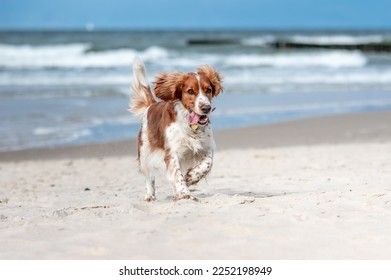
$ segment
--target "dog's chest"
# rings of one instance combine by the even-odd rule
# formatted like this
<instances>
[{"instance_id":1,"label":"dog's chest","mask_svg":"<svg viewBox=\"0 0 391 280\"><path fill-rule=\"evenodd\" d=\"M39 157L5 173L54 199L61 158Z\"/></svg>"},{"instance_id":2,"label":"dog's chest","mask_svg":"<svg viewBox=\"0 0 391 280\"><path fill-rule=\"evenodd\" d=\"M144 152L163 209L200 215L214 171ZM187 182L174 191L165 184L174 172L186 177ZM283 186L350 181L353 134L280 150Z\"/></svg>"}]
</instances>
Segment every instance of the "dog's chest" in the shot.
<instances>
[{"instance_id":1,"label":"dog's chest","mask_svg":"<svg viewBox=\"0 0 391 280\"><path fill-rule=\"evenodd\" d=\"M166 131L166 140L169 147L179 155L184 155L190 153L197 154L203 151L207 150L211 148L211 131L210 126L199 128L194 132L187 123L174 122L168 127Z\"/></svg>"}]
</instances>

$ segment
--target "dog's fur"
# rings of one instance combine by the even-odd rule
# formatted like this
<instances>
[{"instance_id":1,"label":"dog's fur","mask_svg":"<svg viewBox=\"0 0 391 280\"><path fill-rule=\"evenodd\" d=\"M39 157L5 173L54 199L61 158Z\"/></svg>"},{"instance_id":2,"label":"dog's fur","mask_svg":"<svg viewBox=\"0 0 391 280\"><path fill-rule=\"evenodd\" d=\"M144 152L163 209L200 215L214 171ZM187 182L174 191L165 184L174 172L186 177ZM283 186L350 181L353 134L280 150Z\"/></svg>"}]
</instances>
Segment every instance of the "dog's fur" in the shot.
<instances>
[{"instance_id":1,"label":"dog's fur","mask_svg":"<svg viewBox=\"0 0 391 280\"><path fill-rule=\"evenodd\" d=\"M131 111L141 119L141 129L138 135L138 158L140 170L146 177L146 190L145 201L155 201L155 176L159 170L165 173L171 185L174 195L174 199L196 199L191 194L188 187L198 182L208 174L212 167L215 144L209 118L209 114L213 111L211 105L212 98L223 92L221 76L215 69L207 65L200 67L193 73L185 73L173 72L160 74L155 78L154 96L148 84L145 67L140 59L136 58L133 64L133 70L134 78L132 86L133 93L129 105Z\"/></svg>"}]
</instances>

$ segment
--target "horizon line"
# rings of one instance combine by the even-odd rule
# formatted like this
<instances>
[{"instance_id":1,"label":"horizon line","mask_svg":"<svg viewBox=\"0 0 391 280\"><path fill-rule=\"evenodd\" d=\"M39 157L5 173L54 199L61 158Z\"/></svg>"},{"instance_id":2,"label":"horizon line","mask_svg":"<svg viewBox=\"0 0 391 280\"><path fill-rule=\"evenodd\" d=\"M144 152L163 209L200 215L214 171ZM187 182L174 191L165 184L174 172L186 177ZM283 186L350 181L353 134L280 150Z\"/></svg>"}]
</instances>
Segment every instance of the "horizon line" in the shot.
<instances>
[{"instance_id":1,"label":"horizon line","mask_svg":"<svg viewBox=\"0 0 391 280\"><path fill-rule=\"evenodd\" d=\"M199 31L206 32L230 31L234 32L245 31L316 31L356 31L365 31L369 32L376 31L391 31L391 27L288 27L250 27L227 27L211 28L199 27L171 28L158 28L146 27L142 28L138 27L137 28L127 27L111 27L95 28L92 30L87 30L86 28L70 27L29 27L31 28L20 27L4 28L0 27L0 32L85 32L85 33L122 31L137 32L183 32L188 31L195 32Z\"/></svg>"}]
</instances>

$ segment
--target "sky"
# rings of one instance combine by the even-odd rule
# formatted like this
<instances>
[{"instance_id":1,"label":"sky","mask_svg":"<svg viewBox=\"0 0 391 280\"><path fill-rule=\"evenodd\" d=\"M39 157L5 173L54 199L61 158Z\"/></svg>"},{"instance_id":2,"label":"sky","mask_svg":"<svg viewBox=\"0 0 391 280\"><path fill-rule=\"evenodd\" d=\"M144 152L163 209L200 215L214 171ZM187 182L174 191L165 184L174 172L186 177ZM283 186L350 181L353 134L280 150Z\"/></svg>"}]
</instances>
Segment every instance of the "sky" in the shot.
<instances>
[{"instance_id":1,"label":"sky","mask_svg":"<svg viewBox=\"0 0 391 280\"><path fill-rule=\"evenodd\" d=\"M391 29L391 0L252 0L91 0L1 0L0 11L0 29L85 29L87 24L93 25L96 30L111 29L220 29Z\"/></svg>"}]
</instances>

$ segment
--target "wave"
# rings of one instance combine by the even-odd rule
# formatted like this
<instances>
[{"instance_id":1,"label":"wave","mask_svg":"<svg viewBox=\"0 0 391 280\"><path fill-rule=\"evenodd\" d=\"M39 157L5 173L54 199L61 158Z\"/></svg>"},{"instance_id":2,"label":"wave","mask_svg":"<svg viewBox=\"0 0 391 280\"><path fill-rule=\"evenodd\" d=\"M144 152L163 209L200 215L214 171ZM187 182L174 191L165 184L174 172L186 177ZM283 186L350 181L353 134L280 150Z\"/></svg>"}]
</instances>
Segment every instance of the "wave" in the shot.
<instances>
[{"instance_id":1,"label":"wave","mask_svg":"<svg viewBox=\"0 0 391 280\"><path fill-rule=\"evenodd\" d=\"M5 74L5 75L0 74L0 86L49 86L53 85L60 86L83 86L105 85L112 86L126 84L130 83L131 77L130 69L128 73L120 74L116 74L106 73L108 74L96 73L95 75L91 75L77 73L73 73L73 75L65 75L63 72L58 75L50 75L50 73L39 73L42 75L27 75L22 73L19 75L14 74L12 75ZM63 76L59 75L63 74Z\"/></svg>"},{"instance_id":2,"label":"wave","mask_svg":"<svg viewBox=\"0 0 391 280\"><path fill-rule=\"evenodd\" d=\"M265 35L263 36L255 37L251 37L243 39L240 41L242 45L247 46L258 46L265 47L272 43L276 41L276 37L272 35Z\"/></svg>"},{"instance_id":3,"label":"wave","mask_svg":"<svg viewBox=\"0 0 391 280\"><path fill-rule=\"evenodd\" d=\"M257 71L250 74L248 72L240 74L241 73L227 73L225 81L226 84L255 84L267 86L272 85L303 84L313 85L320 84L333 84L337 85L348 84L368 84L391 85L391 70L383 71L385 70L365 69L366 70L352 71L336 71L338 72L330 71L314 72L305 70L303 71L286 71L282 72L278 71Z\"/></svg>"},{"instance_id":4,"label":"wave","mask_svg":"<svg viewBox=\"0 0 391 280\"><path fill-rule=\"evenodd\" d=\"M232 86L243 84L261 85L265 86L272 85L301 84L333 84L337 85L350 84L368 84L391 85L391 70L386 70L360 69L359 71L349 72L340 71L334 72L325 71L321 72L315 72L305 69L298 69L301 71L270 71L266 69L263 71L224 71L225 84ZM88 97L98 95L126 95L129 91L128 86L131 82L132 78L129 71L129 74L110 75L106 77L102 77L98 76L92 77L75 76L64 79L60 77L45 77L44 75L35 77L25 77L21 76L17 77L3 77L0 73L0 86L5 87L21 87L36 86L42 88L37 91L22 91L21 95L25 97L26 93L29 96L45 97L82 96ZM71 86L75 89L66 91L65 89L61 95L61 89L57 88L53 93L50 89L50 86ZM94 86L108 86L111 90L94 88ZM11 96L18 96L14 91L10 91ZM49 87L47 91L42 91L44 86ZM150 78L151 79L156 73L151 73ZM0 96L7 96L3 91Z\"/></svg>"},{"instance_id":5,"label":"wave","mask_svg":"<svg viewBox=\"0 0 391 280\"><path fill-rule=\"evenodd\" d=\"M282 36L268 34L264 34L266 35L245 38L238 40L233 38L229 39L191 39L186 42L190 45L231 45L233 44L246 46L250 46L271 47L280 43L294 43L303 44L326 45L361 45L385 43L385 42L390 41L391 38L383 35L350 35L344 34L322 35L304 35Z\"/></svg>"},{"instance_id":6,"label":"wave","mask_svg":"<svg viewBox=\"0 0 391 280\"><path fill-rule=\"evenodd\" d=\"M138 54L147 63L155 64L160 66L164 66L164 69L180 67L183 68L197 66L204 63L229 67L306 67L317 66L329 68L358 67L364 67L367 63L367 59L365 55L358 51L336 51L280 53L259 54L240 54L208 53L183 53L156 46L152 46L144 50L140 51L133 49L121 49L92 52L89 44L76 44L41 46L21 45L8 45L0 44L0 68L19 69L69 68L112 68L125 67L130 69L133 60ZM265 44L273 38L265 37L250 38L248 44Z\"/></svg>"},{"instance_id":7,"label":"wave","mask_svg":"<svg viewBox=\"0 0 391 280\"><path fill-rule=\"evenodd\" d=\"M380 43L385 42L386 38L381 35L357 35L357 36L338 34L340 35L321 35L311 36L297 35L290 37L289 41L296 43L312 44L323 45L350 45L367 44Z\"/></svg>"},{"instance_id":8,"label":"wave","mask_svg":"<svg viewBox=\"0 0 391 280\"><path fill-rule=\"evenodd\" d=\"M84 44L51 45L45 46L17 45L8 45L0 44L0 67L11 68L26 68L30 69L47 68L96 68L119 67L130 67L133 60L136 55L140 56L146 61L157 60L168 56L168 51L162 48L155 46L150 47L143 51L139 52L133 49L121 49L96 52L90 52L90 44Z\"/></svg>"},{"instance_id":9,"label":"wave","mask_svg":"<svg viewBox=\"0 0 391 280\"><path fill-rule=\"evenodd\" d=\"M311 52L277 53L261 54L211 54L213 53L191 55L187 56L173 55L152 62L165 67L178 68L186 68L197 67L201 64L210 64L218 67L233 68L231 67L242 68L264 67L283 68L281 67L293 68L316 67L333 68L363 68L368 62L368 58L362 53L357 51L331 50L333 51Z\"/></svg>"},{"instance_id":10,"label":"wave","mask_svg":"<svg viewBox=\"0 0 391 280\"><path fill-rule=\"evenodd\" d=\"M233 66L260 66L283 67L307 67L318 66L330 68L355 67L362 67L366 65L367 59L362 53L358 52L330 51L331 52L311 53L277 54L263 55L240 55L230 56L225 59L225 64Z\"/></svg>"},{"instance_id":11,"label":"wave","mask_svg":"<svg viewBox=\"0 0 391 280\"><path fill-rule=\"evenodd\" d=\"M375 66L359 67L365 62L360 60L361 56L355 62L354 57L349 60L344 56L343 60L339 62L332 56L325 56L321 59L307 59L296 56L275 58L275 56L266 56L258 60L250 56L231 56L220 62L226 65L222 66L226 87L233 91L246 85L256 89L262 87L297 85L322 85L326 84L335 85L361 85L391 87L391 68L379 68ZM42 71L27 74L23 71L11 75L6 72L0 73L0 86L2 90L0 97L17 96L17 89L21 91L21 97L34 96L62 97L62 93L69 96L118 95L127 95L129 91L129 85L132 81L131 70L124 69L120 71L95 71L82 73L71 71ZM180 64L184 71L200 65L201 61L188 58L178 59L157 60L166 67L171 63L169 67L178 69L177 65ZM162 66L153 66L149 74L150 81L162 70ZM255 64L265 67L249 67ZM25 88L35 86L34 90ZM316 67L320 65L327 67ZM53 86L58 87L53 90Z\"/></svg>"},{"instance_id":12,"label":"wave","mask_svg":"<svg viewBox=\"0 0 391 280\"><path fill-rule=\"evenodd\" d=\"M226 93L255 92L285 92L328 91L353 90L378 90L382 89L387 90L391 90L391 69L386 70L384 69L366 68L343 71L343 70L325 69L321 71L314 71L306 68L300 69L269 69L266 68L262 69L251 69L245 70L237 69L223 72L225 77L224 82ZM19 99L50 99L68 97L74 97L83 98L107 96L119 98L130 95L129 85L131 84L132 78L130 73L120 73L101 79L98 76L86 78L76 76L64 80L59 77L46 79L44 75L35 77L18 78L4 79L0 73L0 99L18 98ZM157 72L151 72L150 80L151 82Z\"/></svg>"}]
</instances>

